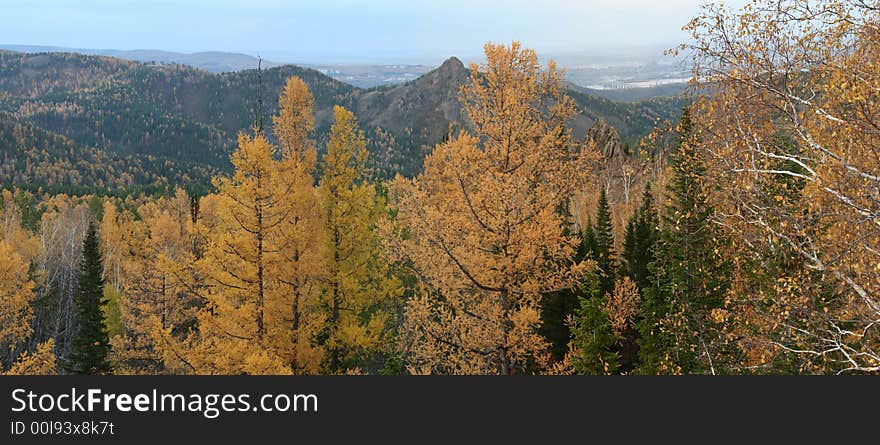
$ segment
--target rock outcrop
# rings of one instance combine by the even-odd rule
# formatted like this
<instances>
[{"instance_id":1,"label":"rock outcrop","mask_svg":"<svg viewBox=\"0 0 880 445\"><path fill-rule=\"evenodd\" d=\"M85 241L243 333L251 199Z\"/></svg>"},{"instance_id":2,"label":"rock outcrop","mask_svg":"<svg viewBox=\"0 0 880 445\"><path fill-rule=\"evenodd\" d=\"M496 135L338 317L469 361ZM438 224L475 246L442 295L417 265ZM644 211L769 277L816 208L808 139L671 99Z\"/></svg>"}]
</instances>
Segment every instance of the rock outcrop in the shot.
<instances>
[{"instance_id":1,"label":"rock outcrop","mask_svg":"<svg viewBox=\"0 0 880 445\"><path fill-rule=\"evenodd\" d=\"M617 130L612 126L606 123L603 119L599 119L587 130L586 139L586 143L594 143L596 148L601 152L606 159L610 159L624 155L620 136Z\"/></svg>"}]
</instances>

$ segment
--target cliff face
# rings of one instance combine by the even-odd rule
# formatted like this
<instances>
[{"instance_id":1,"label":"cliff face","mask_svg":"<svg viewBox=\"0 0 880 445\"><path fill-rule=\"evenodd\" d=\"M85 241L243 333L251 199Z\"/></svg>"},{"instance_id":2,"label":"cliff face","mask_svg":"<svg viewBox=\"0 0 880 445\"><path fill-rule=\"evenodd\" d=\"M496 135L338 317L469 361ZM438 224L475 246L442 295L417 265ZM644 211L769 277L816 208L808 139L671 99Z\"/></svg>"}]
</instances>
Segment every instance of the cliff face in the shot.
<instances>
[{"instance_id":1,"label":"cliff face","mask_svg":"<svg viewBox=\"0 0 880 445\"><path fill-rule=\"evenodd\" d=\"M587 143L595 143L596 148L602 153L605 159L610 159L624 155L620 136L617 130L602 119L598 119L588 130L586 136Z\"/></svg>"}]
</instances>

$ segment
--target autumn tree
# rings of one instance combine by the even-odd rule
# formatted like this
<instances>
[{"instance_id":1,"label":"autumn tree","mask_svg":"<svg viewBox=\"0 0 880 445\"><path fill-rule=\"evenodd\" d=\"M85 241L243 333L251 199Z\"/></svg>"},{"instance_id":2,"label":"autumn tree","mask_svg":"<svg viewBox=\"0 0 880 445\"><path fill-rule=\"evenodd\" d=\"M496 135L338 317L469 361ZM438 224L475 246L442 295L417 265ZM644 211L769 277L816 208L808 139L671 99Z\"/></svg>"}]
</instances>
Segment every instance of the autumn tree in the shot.
<instances>
[{"instance_id":1,"label":"autumn tree","mask_svg":"<svg viewBox=\"0 0 880 445\"><path fill-rule=\"evenodd\" d=\"M0 240L0 321L0 373L9 374L55 374L55 356L52 350L53 342L49 340L38 345L37 350L31 353L23 348L23 341L33 335L31 325L34 315L30 305L35 297L33 290L34 284L29 275L29 265L6 241Z\"/></svg>"},{"instance_id":2,"label":"autumn tree","mask_svg":"<svg viewBox=\"0 0 880 445\"><path fill-rule=\"evenodd\" d=\"M202 302L200 295L204 290L204 280L196 265L199 256L196 227L198 220L191 212L192 201L185 191L177 189L173 196L150 199L135 210L141 221L132 221L130 217L120 217L108 220L108 215L115 213L105 208L105 225L115 225L118 229L104 229L108 234L120 229L129 235L119 241L127 252L125 263L127 280L120 303L120 317L124 332L111 338L114 360L117 366L116 373L145 373L154 374L168 372L155 345L154 330L157 326L171 331L177 337L193 328Z\"/></svg>"},{"instance_id":3,"label":"autumn tree","mask_svg":"<svg viewBox=\"0 0 880 445\"><path fill-rule=\"evenodd\" d=\"M27 374L56 374L55 340L41 335L34 329L46 321L37 319L34 307L39 307L40 293L37 288L46 284L45 271L39 269L40 260L46 255L44 249L34 232L39 230L43 212L37 206L33 195L17 190L3 190L0 194L0 374L18 375Z\"/></svg>"},{"instance_id":4,"label":"autumn tree","mask_svg":"<svg viewBox=\"0 0 880 445\"><path fill-rule=\"evenodd\" d=\"M279 115L273 116L274 132L278 139L283 157L290 159L300 159L313 168L316 157L313 145L310 139L311 135L314 130L314 117L313 113L314 99L305 82L300 77L292 76L287 81L279 100Z\"/></svg>"},{"instance_id":5,"label":"autumn tree","mask_svg":"<svg viewBox=\"0 0 880 445\"><path fill-rule=\"evenodd\" d=\"M291 266L283 281L291 288L290 324L293 340L293 356L291 364L294 373L317 374L324 359L322 348L315 345L316 337L321 334L326 320L320 310L320 295L326 282L326 262L324 221L319 195L313 186L317 163L317 153L311 137L314 130L314 99L306 84L299 78L295 76L288 79L283 92L279 99L279 114L273 118L275 135L280 143L280 165L295 171L294 186L287 192L288 198L295 200L283 229L287 236L288 242L282 253Z\"/></svg>"},{"instance_id":6,"label":"autumn tree","mask_svg":"<svg viewBox=\"0 0 880 445\"><path fill-rule=\"evenodd\" d=\"M880 180L880 137L877 114L880 42L880 10L875 2L856 0L759 0L737 12L718 6L709 6L687 26L694 39L682 48L693 57L697 86L710 82L713 95L700 102L695 114L696 127L712 159L710 176L720 184L723 221L741 247L742 255L771 260L782 251L795 255L802 266L751 294L758 298L742 298L743 313L752 314L748 325L765 327L751 338L757 350L755 367L769 363L781 354L800 358L806 372L875 372L880 370L880 332L877 321L880 317L878 255L880 248L880 206L877 191ZM765 184L779 182L778 177L803 181L793 197L780 194Z\"/></svg>"},{"instance_id":7,"label":"autumn tree","mask_svg":"<svg viewBox=\"0 0 880 445\"><path fill-rule=\"evenodd\" d=\"M72 351L64 365L67 371L76 374L110 374L113 368L108 360L110 345L102 307L104 296L103 264L98 235L94 222L90 224L83 241L82 254L76 302L76 332L72 340Z\"/></svg>"},{"instance_id":8,"label":"autumn tree","mask_svg":"<svg viewBox=\"0 0 880 445\"><path fill-rule=\"evenodd\" d=\"M365 364L389 345L388 333L391 303L402 293L401 282L392 276L376 231L377 221L385 216L385 201L378 196L374 185L366 182L365 173L367 157L366 140L352 112L336 105L334 109L334 122L323 163L319 192L325 215L327 279L324 302L326 323L323 334L323 344L326 349L325 370L330 373L339 373Z\"/></svg>"},{"instance_id":9,"label":"autumn tree","mask_svg":"<svg viewBox=\"0 0 880 445\"><path fill-rule=\"evenodd\" d=\"M411 181L398 178L391 186L405 235L399 242L399 252L419 276L419 293L408 301L402 333L408 369L415 373L509 374L534 372L548 365L547 342L537 331L540 321L539 296L568 287L579 280L586 267L583 263L571 267L565 262L572 257L578 239L565 235L564 218L556 208L585 182L586 165L592 154L573 141L566 124L575 112L572 102L562 91L562 74L552 62L543 70L534 52L514 43L509 46L486 44L486 64L471 67L471 82L462 89L463 108L473 127L473 134L463 133L436 147L425 163L424 172Z\"/></svg>"},{"instance_id":10,"label":"autumn tree","mask_svg":"<svg viewBox=\"0 0 880 445\"><path fill-rule=\"evenodd\" d=\"M34 276L39 283L34 290L36 297L32 305L34 313L33 334L29 343L53 340L53 348L59 364L63 363L70 352L72 339L76 331L76 310L77 284L79 277L82 254L82 242L88 227L90 219L87 206L88 197L74 197L61 194L52 196L44 196L40 205L43 210L37 231L30 243L19 238L11 244L35 266ZM40 247L35 250L29 246Z\"/></svg>"},{"instance_id":11,"label":"autumn tree","mask_svg":"<svg viewBox=\"0 0 880 445\"><path fill-rule=\"evenodd\" d=\"M302 270L303 256L296 257L295 249L301 248L296 237L303 228L295 217L308 214L316 208L303 209L304 202L297 200L297 196L308 197L314 193L310 174L300 162L289 159L275 160L273 148L263 135L250 136L242 134L239 138L239 148L231 157L235 172L230 178L216 178L218 198L215 226L210 229L210 238L201 264L209 287L204 294L206 306L198 315L198 333L184 344L182 354L173 345L165 348L166 361L180 360L193 373L211 373L288 374L305 370L314 372L320 357L311 347L308 335L304 340L298 336L307 331L301 327L297 331L291 328L304 317L303 301L297 301L303 294L294 281ZM306 344L297 344L302 339Z\"/></svg>"},{"instance_id":12,"label":"autumn tree","mask_svg":"<svg viewBox=\"0 0 880 445\"><path fill-rule=\"evenodd\" d=\"M205 306L197 315L198 329L179 343L173 340L169 328L157 327L166 364L194 373L226 374L231 373L268 374L317 373L324 354L316 344L324 317L318 309L323 271L321 214L314 182L315 158L314 149L306 137L311 127L311 94L295 78L290 80L281 101L281 112L275 119L275 131L284 148L279 153L256 126L254 136L240 134L238 148L231 156L234 172L231 177L217 177L214 182L218 192L211 207L214 214L204 219L207 244L200 265L207 287L203 295Z\"/></svg>"}]
</instances>

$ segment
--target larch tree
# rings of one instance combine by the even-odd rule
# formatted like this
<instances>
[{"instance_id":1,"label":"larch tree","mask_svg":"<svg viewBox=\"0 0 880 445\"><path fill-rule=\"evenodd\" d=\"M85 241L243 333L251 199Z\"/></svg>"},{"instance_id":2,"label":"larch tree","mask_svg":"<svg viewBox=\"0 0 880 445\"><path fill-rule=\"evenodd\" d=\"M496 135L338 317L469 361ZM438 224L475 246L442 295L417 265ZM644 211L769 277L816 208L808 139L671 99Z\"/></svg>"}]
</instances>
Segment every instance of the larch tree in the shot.
<instances>
[{"instance_id":1,"label":"larch tree","mask_svg":"<svg viewBox=\"0 0 880 445\"><path fill-rule=\"evenodd\" d=\"M305 82L300 77L292 76L287 80L279 101L279 114L272 117L274 133L278 140L281 148L282 156L289 159L294 158L302 159L306 163L312 163L312 168L316 159L316 154L310 137L314 129L314 99Z\"/></svg>"},{"instance_id":2,"label":"larch tree","mask_svg":"<svg viewBox=\"0 0 880 445\"><path fill-rule=\"evenodd\" d=\"M33 290L34 284L29 274L29 266L27 261L13 249L12 245L0 238L0 349L0 373L16 375L25 374L55 374L55 356L52 350L53 343L51 339L38 345L35 351L29 353L23 348L25 340L33 335L32 325L34 315L31 305L35 297Z\"/></svg>"},{"instance_id":3,"label":"larch tree","mask_svg":"<svg viewBox=\"0 0 880 445\"><path fill-rule=\"evenodd\" d=\"M420 279L418 294L407 301L402 332L406 364L412 373L505 374L539 372L548 366L547 341L537 332L540 321L539 296L566 288L579 281L588 264L568 265L578 241L565 233L565 219L557 207L570 198L575 189L584 186L588 162L595 154L573 141L566 124L575 112L572 100L563 93L562 74L552 62L543 71L534 52L515 43L508 45L486 44L486 64L471 67L471 82L462 88L463 109L473 128L473 134L463 133L436 147L425 163L424 172L411 181L398 178L391 187L405 236L399 242L399 251Z\"/></svg>"},{"instance_id":4,"label":"larch tree","mask_svg":"<svg viewBox=\"0 0 880 445\"><path fill-rule=\"evenodd\" d=\"M76 315L76 330L71 342L71 352L64 364L66 371L76 374L108 374L112 372L112 366L108 359L110 348L109 339L102 309L104 294L103 264L99 238L94 223L90 223L82 245L82 257L75 301Z\"/></svg>"},{"instance_id":5,"label":"larch tree","mask_svg":"<svg viewBox=\"0 0 880 445\"><path fill-rule=\"evenodd\" d=\"M193 246L195 234L190 208L191 200L182 189L177 189L173 197L151 200L136 209L141 221L131 228L137 234L129 238L126 248L130 253L128 270L129 280L120 305L120 316L125 333L111 338L118 373L145 373L154 374L166 372L160 353L155 347L154 329L169 329L177 336L194 327L197 312L202 303L203 281L196 266L197 256Z\"/></svg>"},{"instance_id":6,"label":"larch tree","mask_svg":"<svg viewBox=\"0 0 880 445\"><path fill-rule=\"evenodd\" d=\"M163 358L192 373L305 374L317 373L324 353L315 343L324 319L318 307L321 278L324 274L321 215L314 183L315 153L309 141L301 137L311 126L311 95L293 78L281 98L281 112L274 120L276 134L284 146L280 154L256 128L253 136L240 134L238 149L230 156L235 171L232 176L215 178L215 185L218 191L212 217L206 219L207 244L200 266L206 280L205 307L198 314L198 332L177 343L172 340L169 328L159 329L164 336Z\"/></svg>"},{"instance_id":7,"label":"larch tree","mask_svg":"<svg viewBox=\"0 0 880 445\"><path fill-rule=\"evenodd\" d=\"M314 98L303 80L292 75L287 81L279 101L279 114L273 117L273 131L280 144L280 166L294 172L293 186L288 193L292 208L286 219L283 230L287 238L282 254L288 263L288 269L282 281L289 287L290 296L289 323L293 345L290 361L292 371L296 374L314 374L320 371L320 367L324 360L324 350L315 340L323 331L325 319L320 307L320 300L327 276L324 220L319 196L314 184L317 161L317 153L311 136L314 129Z\"/></svg>"},{"instance_id":8,"label":"larch tree","mask_svg":"<svg viewBox=\"0 0 880 445\"><path fill-rule=\"evenodd\" d=\"M217 178L218 200L216 226L210 229L210 237L201 265L208 286L204 295L206 306L198 315L198 336L187 343L185 357L180 357L194 373L290 374L305 367L296 344L298 331L291 330L300 312L294 313L297 295L292 281L299 263L289 256L296 234L290 231L301 204L295 198L297 193L312 193L311 175L295 162L274 159L274 149L262 135L249 136L241 134L239 138L239 149L231 156L235 171L231 178ZM311 357L312 367L317 364L316 357Z\"/></svg>"},{"instance_id":9,"label":"larch tree","mask_svg":"<svg viewBox=\"0 0 880 445\"><path fill-rule=\"evenodd\" d=\"M334 109L334 121L324 157L319 192L325 215L327 278L324 302L326 324L324 330L325 370L330 373L338 373L361 367L389 346L388 331L392 304L402 293L401 281L392 275L376 230L378 221L386 212L384 200L377 195L375 185L366 182L365 174L367 157L366 140L352 112L336 105Z\"/></svg>"}]
</instances>

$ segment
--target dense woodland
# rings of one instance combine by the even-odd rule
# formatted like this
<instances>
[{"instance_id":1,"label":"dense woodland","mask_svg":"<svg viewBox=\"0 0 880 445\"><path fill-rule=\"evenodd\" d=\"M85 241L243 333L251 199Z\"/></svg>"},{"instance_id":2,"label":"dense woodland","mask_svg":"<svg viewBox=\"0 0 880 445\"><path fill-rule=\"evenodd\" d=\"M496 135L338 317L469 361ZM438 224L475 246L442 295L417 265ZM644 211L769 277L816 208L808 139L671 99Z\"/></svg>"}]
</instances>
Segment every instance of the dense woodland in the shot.
<instances>
[{"instance_id":1,"label":"dense woodland","mask_svg":"<svg viewBox=\"0 0 880 445\"><path fill-rule=\"evenodd\" d=\"M147 69L127 62L71 57L69 63L100 63L96 76L67 78L68 83L33 83L20 94L43 97L83 89L72 115L19 101L1 128L3 190L0 205L0 372L19 374L809 374L880 372L880 80L880 3L861 0L759 0L736 12L711 4L687 26L692 42L675 49L694 64L693 96L676 121L657 127L636 145L623 144L611 125L598 124L581 137L572 122L583 118L583 99L568 89L556 65L540 66L536 53L517 44L485 46L486 63L469 67L456 95L463 124L450 126L409 175L383 176L357 97L393 89L325 95L305 75L284 76L278 99L263 101L259 91L282 72L251 72L236 118L198 126L209 139L215 129L250 120L230 147L228 166L210 161L213 151L161 164L162 157L191 145L175 136L149 147L166 151L152 158L106 147L137 146L121 132L109 143L93 134L66 134L100 126L60 124L69 117L96 124L117 111L87 91L118 91L136 111L142 94L113 73ZM100 178L104 193L58 192L19 185L31 177L70 187ZM131 112L119 125L140 125L160 135L176 135L186 120L139 119ZM168 187L130 193L125 186L158 182ZM24 139L36 141L30 154L8 149ZM22 97L5 93L0 98L5 107ZM210 187L185 187L209 175ZM0 55L0 62L8 66L21 56ZM25 87L7 82L3 91Z\"/></svg>"}]
</instances>

